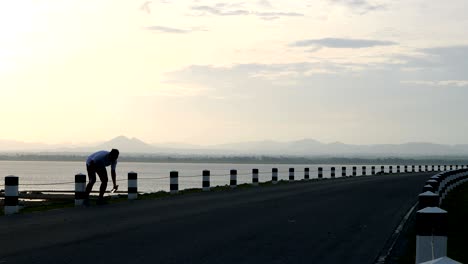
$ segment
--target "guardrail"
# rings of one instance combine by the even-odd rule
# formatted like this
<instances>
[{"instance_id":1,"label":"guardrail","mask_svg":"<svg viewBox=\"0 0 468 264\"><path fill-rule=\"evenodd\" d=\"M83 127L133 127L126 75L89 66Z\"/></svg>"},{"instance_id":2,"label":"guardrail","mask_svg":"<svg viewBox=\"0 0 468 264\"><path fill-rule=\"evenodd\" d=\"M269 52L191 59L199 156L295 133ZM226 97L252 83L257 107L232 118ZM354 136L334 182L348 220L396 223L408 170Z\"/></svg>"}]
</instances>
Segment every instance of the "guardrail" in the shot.
<instances>
[{"instance_id":1,"label":"guardrail","mask_svg":"<svg viewBox=\"0 0 468 264\"><path fill-rule=\"evenodd\" d=\"M128 172L128 190L123 192L119 191L119 193L127 193L129 200L137 199L138 195L138 180L154 180L169 179L170 194L177 194L179 191L179 177L186 178L201 177L201 187L204 192L210 191L211 185L210 181L211 177L222 176L229 176L229 185L232 189L237 187L237 170L232 169L228 175L211 175L210 170L204 170L201 175L185 176L179 176L178 171L171 171L169 177L139 178L137 172ZM9 215L19 212L19 177L13 176L5 176L4 205L4 214ZM85 192L86 182L86 175L80 173L75 175L75 182L61 182L45 184L23 184L27 186L46 186L70 184L75 184L75 206L82 206L86 196ZM293 168L289 168L289 177L285 181L310 180L310 175L311 171L308 167L298 171ZM271 173L271 183L274 184L278 183L278 168L272 168L271 172L261 172L254 167L251 174L252 179L251 184L258 187L259 181L259 174L267 174ZM315 171L318 180L325 179L325 173L332 179L336 178L336 167L330 167L326 169L319 167ZM430 172L435 170L435 165L432 165L432 170L430 170L430 166L426 165L424 171L420 165L418 171L413 164L411 172L408 171L408 165L404 165L404 169L405 173L423 172ZM385 174L383 173L394 174L393 166L389 166L386 172L384 166L381 166L380 171L376 174L376 167L371 165L371 171L370 175ZM352 166L352 175L347 175L347 166L341 166L341 177L351 177L358 176L357 166ZM367 176L367 166L361 166L361 176ZM396 172L400 174L401 166L396 165ZM304 175L299 180L298 174ZM120 179L116 182L124 181L124 179ZM72 191L62 191L63 192L72 193ZM454 180L450 178L450 183ZM43 193L48 191L39 191ZM440 168L441 164L436 167Z\"/></svg>"},{"instance_id":2,"label":"guardrail","mask_svg":"<svg viewBox=\"0 0 468 264\"><path fill-rule=\"evenodd\" d=\"M440 207L450 191L468 181L468 169L460 169L456 170L441 172L431 177L426 183L423 188L423 192L419 196L419 210L416 215L416 264L423 263L432 263L436 260L442 258L444 262L439 263L459 263L447 257L448 223L448 212L440 208Z\"/></svg>"}]
</instances>

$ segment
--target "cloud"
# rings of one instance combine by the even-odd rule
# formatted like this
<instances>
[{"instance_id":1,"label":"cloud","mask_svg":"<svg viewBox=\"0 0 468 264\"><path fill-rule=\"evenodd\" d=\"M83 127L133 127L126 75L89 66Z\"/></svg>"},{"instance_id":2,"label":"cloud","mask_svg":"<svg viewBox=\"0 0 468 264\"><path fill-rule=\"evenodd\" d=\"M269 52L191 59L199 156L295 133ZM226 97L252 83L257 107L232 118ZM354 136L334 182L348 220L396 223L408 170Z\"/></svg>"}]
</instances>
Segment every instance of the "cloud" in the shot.
<instances>
[{"instance_id":1,"label":"cloud","mask_svg":"<svg viewBox=\"0 0 468 264\"><path fill-rule=\"evenodd\" d=\"M236 5L232 4L225 4L221 3L213 6L203 5L196 5L191 7L192 10L199 12L198 15L202 15L229 16L256 16L262 19L267 20L273 20L278 19L282 17L301 17L305 14L294 12L266 12L250 11L246 9L241 5L237 4Z\"/></svg>"},{"instance_id":2,"label":"cloud","mask_svg":"<svg viewBox=\"0 0 468 264\"><path fill-rule=\"evenodd\" d=\"M442 87L468 87L468 80L452 80L436 81L416 80L411 80L409 81L401 81L402 84L416 85L423 86Z\"/></svg>"},{"instance_id":3,"label":"cloud","mask_svg":"<svg viewBox=\"0 0 468 264\"><path fill-rule=\"evenodd\" d=\"M207 31L205 30L200 28L184 29L176 28L161 26L149 26L143 28L150 31L154 31L162 33L181 34L186 34L191 33L197 31Z\"/></svg>"},{"instance_id":4,"label":"cloud","mask_svg":"<svg viewBox=\"0 0 468 264\"><path fill-rule=\"evenodd\" d=\"M386 6L382 4L374 4L367 0L329 0L331 3L343 5L362 15L372 11L381 10L386 9Z\"/></svg>"},{"instance_id":5,"label":"cloud","mask_svg":"<svg viewBox=\"0 0 468 264\"><path fill-rule=\"evenodd\" d=\"M303 40L292 43L290 46L295 47L317 47L340 48L368 48L378 46L384 46L395 45L399 43L389 41L385 41L362 39L357 39L335 38L324 38L322 39L315 39Z\"/></svg>"}]
</instances>

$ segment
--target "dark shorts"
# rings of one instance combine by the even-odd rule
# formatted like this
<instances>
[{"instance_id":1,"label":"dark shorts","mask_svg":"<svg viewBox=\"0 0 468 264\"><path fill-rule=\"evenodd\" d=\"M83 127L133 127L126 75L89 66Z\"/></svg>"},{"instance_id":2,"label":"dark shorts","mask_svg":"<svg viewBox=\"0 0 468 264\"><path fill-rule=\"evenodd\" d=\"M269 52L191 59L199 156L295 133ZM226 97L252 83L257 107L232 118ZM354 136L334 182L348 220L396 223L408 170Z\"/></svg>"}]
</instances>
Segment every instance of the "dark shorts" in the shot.
<instances>
[{"instance_id":1,"label":"dark shorts","mask_svg":"<svg viewBox=\"0 0 468 264\"><path fill-rule=\"evenodd\" d=\"M89 181L91 182L95 182L96 180L96 174L98 175L102 183L103 181L107 182L108 180L108 176L106 168L96 168L95 166L91 166L87 165L87 169Z\"/></svg>"}]
</instances>

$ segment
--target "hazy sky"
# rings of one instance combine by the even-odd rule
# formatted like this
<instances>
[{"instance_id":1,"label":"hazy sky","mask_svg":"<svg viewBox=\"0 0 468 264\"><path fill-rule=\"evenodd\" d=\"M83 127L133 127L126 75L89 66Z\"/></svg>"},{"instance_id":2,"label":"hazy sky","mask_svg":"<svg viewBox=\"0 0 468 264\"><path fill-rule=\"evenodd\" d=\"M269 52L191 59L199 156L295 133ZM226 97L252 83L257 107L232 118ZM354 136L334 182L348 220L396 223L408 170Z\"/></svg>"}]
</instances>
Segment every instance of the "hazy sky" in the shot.
<instances>
[{"instance_id":1,"label":"hazy sky","mask_svg":"<svg viewBox=\"0 0 468 264\"><path fill-rule=\"evenodd\" d=\"M251 1L171 0L154 0L150 3L133 0L34 0L6 1L0 3L0 138L53 143L68 142L91 142L109 139L119 135L136 137L148 142L180 142L206 144L270 139L275 140L291 140L313 138L324 142L339 141L358 144L427 141L442 143L468 143L468 33L468 0L404 0L375 1L361 0L255 0Z\"/></svg>"}]
</instances>

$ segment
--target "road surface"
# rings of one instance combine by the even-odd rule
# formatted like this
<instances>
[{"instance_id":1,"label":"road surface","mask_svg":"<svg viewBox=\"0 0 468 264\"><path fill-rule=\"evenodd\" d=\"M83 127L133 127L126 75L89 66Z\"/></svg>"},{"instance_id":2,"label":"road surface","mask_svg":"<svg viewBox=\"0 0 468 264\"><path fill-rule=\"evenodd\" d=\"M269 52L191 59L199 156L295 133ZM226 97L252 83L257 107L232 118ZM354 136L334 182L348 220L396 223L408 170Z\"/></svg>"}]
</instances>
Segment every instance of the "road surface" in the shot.
<instances>
[{"instance_id":1,"label":"road surface","mask_svg":"<svg viewBox=\"0 0 468 264\"><path fill-rule=\"evenodd\" d=\"M415 173L371 176L255 187L219 192L189 194L152 200L144 200L84 208L71 208L43 212L0 217L0 263L225 263L269 263L320 263L324 264L349 263L373 263L406 212L415 203L424 183L433 173Z\"/></svg>"}]
</instances>

